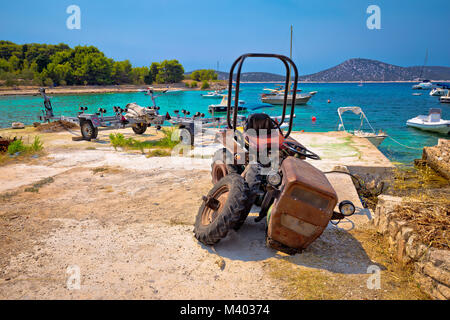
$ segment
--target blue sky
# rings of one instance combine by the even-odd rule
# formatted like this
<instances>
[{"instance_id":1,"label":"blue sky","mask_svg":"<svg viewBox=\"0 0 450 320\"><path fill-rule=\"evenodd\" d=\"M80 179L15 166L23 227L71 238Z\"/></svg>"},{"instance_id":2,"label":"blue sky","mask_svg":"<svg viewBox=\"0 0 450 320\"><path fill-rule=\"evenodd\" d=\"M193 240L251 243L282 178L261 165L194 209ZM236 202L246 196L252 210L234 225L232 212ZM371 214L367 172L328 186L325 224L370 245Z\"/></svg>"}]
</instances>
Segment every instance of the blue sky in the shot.
<instances>
[{"instance_id":1,"label":"blue sky","mask_svg":"<svg viewBox=\"0 0 450 320\"><path fill-rule=\"evenodd\" d=\"M219 60L221 70L227 71L235 58L245 52L274 52L289 55L289 26L294 25L293 58L302 74L317 72L354 57L369 58L403 66L423 65L426 49L430 51L427 65L441 65L450 66L450 43L448 39L450 28L450 0L387 0L320 0L312 1L290 0L208 0L151 0L141 1L57 0L21 1L2 1L0 13L0 39L21 43L66 43L71 46L80 45L95 45L108 56L117 60L129 59L135 66L141 66L165 59L178 59L184 66L186 71L201 68L215 68ZM249 71L263 71L284 73L280 63L257 60L247 62L245 69ZM381 30L370 30L366 27L367 7L372 4L381 7ZM81 30L67 30L66 23L68 16L66 8L73 3L81 8Z\"/></svg>"}]
</instances>

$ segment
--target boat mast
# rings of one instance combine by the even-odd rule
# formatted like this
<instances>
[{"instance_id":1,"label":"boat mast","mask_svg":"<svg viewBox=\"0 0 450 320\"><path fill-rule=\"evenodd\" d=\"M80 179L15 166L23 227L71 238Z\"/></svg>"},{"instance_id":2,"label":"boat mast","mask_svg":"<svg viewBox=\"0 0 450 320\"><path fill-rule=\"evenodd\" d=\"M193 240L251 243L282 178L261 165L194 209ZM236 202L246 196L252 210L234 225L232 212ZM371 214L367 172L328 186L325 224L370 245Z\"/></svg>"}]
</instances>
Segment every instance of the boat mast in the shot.
<instances>
[{"instance_id":1,"label":"boat mast","mask_svg":"<svg viewBox=\"0 0 450 320\"><path fill-rule=\"evenodd\" d=\"M426 65L428 57L428 49L426 49L426 53L423 66L422 65L421 72L419 77L419 81L422 81L422 77L425 65Z\"/></svg>"}]
</instances>

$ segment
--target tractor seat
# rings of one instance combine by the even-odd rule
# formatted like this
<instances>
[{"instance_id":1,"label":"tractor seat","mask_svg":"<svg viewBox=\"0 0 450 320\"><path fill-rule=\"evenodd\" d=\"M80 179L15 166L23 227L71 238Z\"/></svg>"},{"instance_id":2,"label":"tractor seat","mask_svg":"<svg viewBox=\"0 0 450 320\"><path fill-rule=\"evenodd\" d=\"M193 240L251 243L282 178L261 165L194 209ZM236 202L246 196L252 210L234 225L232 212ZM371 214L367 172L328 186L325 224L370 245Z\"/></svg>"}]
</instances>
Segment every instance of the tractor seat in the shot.
<instances>
[{"instance_id":1,"label":"tractor seat","mask_svg":"<svg viewBox=\"0 0 450 320\"><path fill-rule=\"evenodd\" d=\"M254 113L256 114L251 114L247 119L245 127L245 131L247 131L250 129L256 130L256 134L259 135L259 130L267 130L268 134L272 129L276 129L276 127L273 123L271 117L264 113Z\"/></svg>"},{"instance_id":2,"label":"tractor seat","mask_svg":"<svg viewBox=\"0 0 450 320\"><path fill-rule=\"evenodd\" d=\"M273 121L267 114L263 113L257 113L249 116L245 125L246 139L248 145L258 150L261 149L270 149L271 143L276 141L280 146L283 142L284 138L277 128ZM264 130L263 131L260 138L260 130ZM276 133L271 132L271 130L276 130ZM256 135L254 133L253 129L256 131Z\"/></svg>"}]
</instances>

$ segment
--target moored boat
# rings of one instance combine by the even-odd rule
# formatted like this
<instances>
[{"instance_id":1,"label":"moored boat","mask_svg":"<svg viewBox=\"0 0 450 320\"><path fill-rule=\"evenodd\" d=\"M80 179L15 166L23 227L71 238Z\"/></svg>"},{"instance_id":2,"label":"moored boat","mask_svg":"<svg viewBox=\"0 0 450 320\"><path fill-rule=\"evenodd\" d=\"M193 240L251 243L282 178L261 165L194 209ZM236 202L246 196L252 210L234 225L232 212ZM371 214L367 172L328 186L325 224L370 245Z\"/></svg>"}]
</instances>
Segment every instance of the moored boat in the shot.
<instances>
[{"instance_id":1,"label":"moored boat","mask_svg":"<svg viewBox=\"0 0 450 320\"><path fill-rule=\"evenodd\" d=\"M446 86L441 86L443 87L437 87L432 89L429 94L431 96L444 96L448 94L449 90L450 89Z\"/></svg>"},{"instance_id":2,"label":"moored boat","mask_svg":"<svg viewBox=\"0 0 450 320\"><path fill-rule=\"evenodd\" d=\"M448 90L447 95L443 96L440 96L439 101L442 103L450 103L450 90L449 92Z\"/></svg>"},{"instance_id":3,"label":"moored boat","mask_svg":"<svg viewBox=\"0 0 450 320\"><path fill-rule=\"evenodd\" d=\"M224 95L222 91L219 91L215 90L217 91L212 91L205 94L201 94L202 97L205 98L211 98L216 99L223 98Z\"/></svg>"},{"instance_id":4,"label":"moored boat","mask_svg":"<svg viewBox=\"0 0 450 320\"><path fill-rule=\"evenodd\" d=\"M444 134L450 134L450 120L441 119L442 110L438 108L431 108L428 115L418 115L417 117L407 120L407 126L426 131L434 132Z\"/></svg>"},{"instance_id":5,"label":"moored boat","mask_svg":"<svg viewBox=\"0 0 450 320\"><path fill-rule=\"evenodd\" d=\"M227 95L222 95L222 100L220 104L212 104L208 106L208 111L213 114L216 113L220 113L225 112L227 111L228 97ZM246 101L240 100L238 102L238 111L247 111L247 109L244 105ZM234 106L234 99L232 99L232 106Z\"/></svg>"},{"instance_id":6,"label":"moored boat","mask_svg":"<svg viewBox=\"0 0 450 320\"><path fill-rule=\"evenodd\" d=\"M365 138L371 142L374 146L378 147L384 140L387 136L387 134L381 130L377 133L370 123L368 119L365 115L361 108L356 106L350 106L346 107L339 107L337 111L340 119L340 123L337 130L346 131L358 137ZM342 114L347 111L351 111L355 114L360 116L360 120L361 120L359 128L355 130L348 130L346 129L343 121ZM364 121L366 121L370 129L371 130L363 130Z\"/></svg>"},{"instance_id":7,"label":"moored boat","mask_svg":"<svg viewBox=\"0 0 450 320\"><path fill-rule=\"evenodd\" d=\"M433 86L430 80L422 80L419 84L413 85L412 89L417 89L428 90L432 89Z\"/></svg>"}]
</instances>

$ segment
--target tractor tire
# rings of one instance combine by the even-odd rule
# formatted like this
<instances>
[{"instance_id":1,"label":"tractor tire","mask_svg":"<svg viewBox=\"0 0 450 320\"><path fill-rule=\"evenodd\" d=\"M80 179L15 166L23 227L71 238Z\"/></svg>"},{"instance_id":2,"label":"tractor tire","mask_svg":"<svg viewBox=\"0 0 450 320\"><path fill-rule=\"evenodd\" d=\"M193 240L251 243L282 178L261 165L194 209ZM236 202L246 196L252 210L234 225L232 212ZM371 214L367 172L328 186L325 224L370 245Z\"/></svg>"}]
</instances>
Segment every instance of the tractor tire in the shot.
<instances>
[{"instance_id":1,"label":"tractor tire","mask_svg":"<svg viewBox=\"0 0 450 320\"><path fill-rule=\"evenodd\" d=\"M84 140L88 140L89 141L92 139L96 139L98 135L98 128L94 127L91 121L83 121L80 126L81 132L82 135Z\"/></svg>"},{"instance_id":2,"label":"tractor tire","mask_svg":"<svg viewBox=\"0 0 450 320\"><path fill-rule=\"evenodd\" d=\"M240 165L228 164L226 159L232 159L233 157L229 151L225 148L217 150L214 155L212 159L211 170L212 179L212 183L215 184L220 180L227 175L233 173L240 174L244 171L244 166Z\"/></svg>"},{"instance_id":3,"label":"tractor tire","mask_svg":"<svg viewBox=\"0 0 450 320\"><path fill-rule=\"evenodd\" d=\"M138 123L132 126L132 130L133 130L135 134L141 135L145 133L147 129L147 124L145 123Z\"/></svg>"},{"instance_id":4,"label":"tractor tire","mask_svg":"<svg viewBox=\"0 0 450 320\"><path fill-rule=\"evenodd\" d=\"M235 229L242 225L249 213L248 198L249 191L247 185L241 176L233 173L228 175L219 181L210 191L207 198L211 198L217 203L217 207L213 209L207 205L207 201L204 201L200 207L195 221L194 232L196 238L205 245L214 245L224 238L231 229Z\"/></svg>"}]
</instances>

